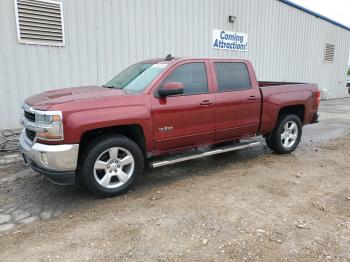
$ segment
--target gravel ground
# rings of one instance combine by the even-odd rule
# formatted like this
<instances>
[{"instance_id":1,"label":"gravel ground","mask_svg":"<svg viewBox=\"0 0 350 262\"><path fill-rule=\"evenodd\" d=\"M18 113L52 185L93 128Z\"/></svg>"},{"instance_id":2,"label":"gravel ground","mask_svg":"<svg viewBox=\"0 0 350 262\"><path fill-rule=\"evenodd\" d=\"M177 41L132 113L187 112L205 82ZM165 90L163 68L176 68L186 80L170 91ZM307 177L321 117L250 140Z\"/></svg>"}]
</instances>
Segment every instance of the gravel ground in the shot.
<instances>
[{"instance_id":1,"label":"gravel ground","mask_svg":"<svg viewBox=\"0 0 350 262\"><path fill-rule=\"evenodd\" d=\"M85 190L74 187L62 187L54 185L23 165L16 154L2 159L0 166L0 261L21 261L26 260L41 261L82 260L181 261L185 260L204 261L350 261L350 158L349 113L348 100L328 102L322 108L321 124L305 127L304 141L293 154L282 156L274 154L264 145L234 153L229 153L147 171L134 190L120 197L108 199L95 199Z\"/></svg>"}]
</instances>

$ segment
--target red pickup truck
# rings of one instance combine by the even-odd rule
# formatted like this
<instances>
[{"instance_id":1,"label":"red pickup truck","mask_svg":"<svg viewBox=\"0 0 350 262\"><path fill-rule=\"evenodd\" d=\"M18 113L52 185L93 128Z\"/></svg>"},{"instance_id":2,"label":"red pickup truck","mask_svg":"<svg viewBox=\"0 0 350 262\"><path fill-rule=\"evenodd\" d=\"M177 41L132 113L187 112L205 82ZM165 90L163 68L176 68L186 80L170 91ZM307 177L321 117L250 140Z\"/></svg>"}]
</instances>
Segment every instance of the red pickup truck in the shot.
<instances>
[{"instance_id":1,"label":"red pickup truck","mask_svg":"<svg viewBox=\"0 0 350 262\"><path fill-rule=\"evenodd\" d=\"M165 58L148 60L134 64L116 76L104 86L90 86L55 90L42 93L26 99L23 107L24 115L23 119L24 129L20 137L20 143L24 159L33 169L60 184L68 184L81 183L94 193L101 196L112 196L127 191L143 171L146 162L155 167L256 145L256 142L237 143L240 139L262 135L266 140L267 144L274 152L282 154L289 153L295 150L300 141L303 125L317 122L320 93L316 85L299 83L258 82L250 61L238 59L208 59L174 58L169 55ZM217 146L229 141L236 141L234 145ZM203 146L209 150L203 153ZM176 156L170 156L176 151ZM182 156L179 152L185 152Z\"/></svg>"}]
</instances>

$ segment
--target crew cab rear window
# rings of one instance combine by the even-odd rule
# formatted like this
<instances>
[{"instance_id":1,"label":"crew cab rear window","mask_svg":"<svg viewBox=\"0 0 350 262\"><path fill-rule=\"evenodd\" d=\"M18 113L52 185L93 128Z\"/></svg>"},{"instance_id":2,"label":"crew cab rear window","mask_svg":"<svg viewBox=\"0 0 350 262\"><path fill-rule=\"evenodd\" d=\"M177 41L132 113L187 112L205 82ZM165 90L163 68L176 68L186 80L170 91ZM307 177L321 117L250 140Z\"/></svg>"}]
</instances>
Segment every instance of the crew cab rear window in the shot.
<instances>
[{"instance_id":1,"label":"crew cab rear window","mask_svg":"<svg viewBox=\"0 0 350 262\"><path fill-rule=\"evenodd\" d=\"M215 68L218 87L218 92L232 91L248 89L251 86L250 81L248 70L244 63L234 62L215 62L214 65Z\"/></svg>"},{"instance_id":2,"label":"crew cab rear window","mask_svg":"<svg viewBox=\"0 0 350 262\"><path fill-rule=\"evenodd\" d=\"M180 82L184 85L184 90L183 94L188 95L193 94L197 94L208 93L208 88L207 75L204 63L200 62L190 63L182 65L178 67L165 79L163 83L172 82Z\"/></svg>"}]
</instances>

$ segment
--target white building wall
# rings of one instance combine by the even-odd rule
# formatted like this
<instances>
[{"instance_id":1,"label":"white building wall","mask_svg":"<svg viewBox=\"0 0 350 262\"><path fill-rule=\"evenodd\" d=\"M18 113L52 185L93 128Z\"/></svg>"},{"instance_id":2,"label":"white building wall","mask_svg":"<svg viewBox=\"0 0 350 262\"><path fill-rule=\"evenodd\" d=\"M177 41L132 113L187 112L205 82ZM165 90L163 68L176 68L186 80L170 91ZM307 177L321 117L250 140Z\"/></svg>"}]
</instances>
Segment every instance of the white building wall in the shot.
<instances>
[{"instance_id":1,"label":"white building wall","mask_svg":"<svg viewBox=\"0 0 350 262\"><path fill-rule=\"evenodd\" d=\"M163 57L169 53L178 56L244 58L252 60L259 80L284 81L297 81L318 83L321 89L328 89L328 98L338 98L348 96L345 86L348 57L350 46L350 31L341 28L276 0L113 0L63 0L66 46L60 47L18 44L17 39L14 0L1 0L0 9L0 129L19 127L20 107L24 98L42 91L56 88L94 84L103 84L124 68L137 61L154 57ZM213 28L248 33L248 52L243 53L239 52L213 49L211 45ZM335 43L335 60L332 64L323 62L324 47L326 42ZM234 24L228 22L228 15L238 16Z\"/></svg>"}]
</instances>

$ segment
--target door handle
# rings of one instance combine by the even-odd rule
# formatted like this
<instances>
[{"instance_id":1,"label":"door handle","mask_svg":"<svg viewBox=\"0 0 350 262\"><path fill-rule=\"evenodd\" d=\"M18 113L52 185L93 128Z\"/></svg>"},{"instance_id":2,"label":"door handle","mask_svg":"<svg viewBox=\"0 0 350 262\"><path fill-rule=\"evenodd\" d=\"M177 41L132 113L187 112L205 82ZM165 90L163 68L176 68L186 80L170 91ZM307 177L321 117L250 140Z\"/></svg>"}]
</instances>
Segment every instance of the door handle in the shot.
<instances>
[{"instance_id":1,"label":"door handle","mask_svg":"<svg viewBox=\"0 0 350 262\"><path fill-rule=\"evenodd\" d=\"M204 101L200 102L200 105L210 105L214 103L209 100L202 100Z\"/></svg>"},{"instance_id":2,"label":"door handle","mask_svg":"<svg viewBox=\"0 0 350 262\"><path fill-rule=\"evenodd\" d=\"M253 100L258 100L259 98L255 96L250 96L246 99L248 100L255 101Z\"/></svg>"}]
</instances>

